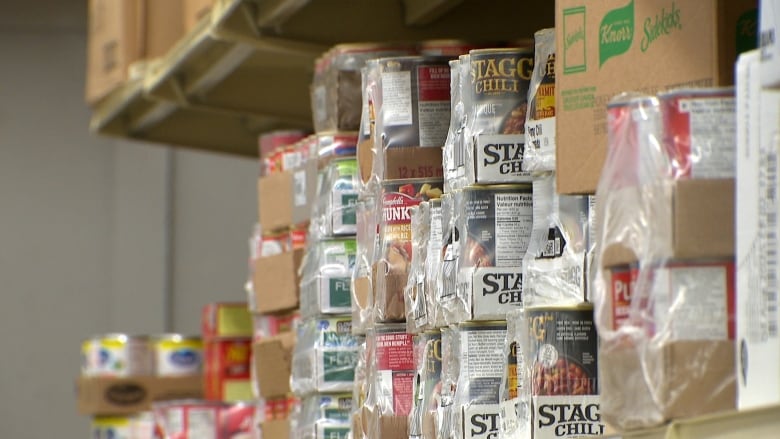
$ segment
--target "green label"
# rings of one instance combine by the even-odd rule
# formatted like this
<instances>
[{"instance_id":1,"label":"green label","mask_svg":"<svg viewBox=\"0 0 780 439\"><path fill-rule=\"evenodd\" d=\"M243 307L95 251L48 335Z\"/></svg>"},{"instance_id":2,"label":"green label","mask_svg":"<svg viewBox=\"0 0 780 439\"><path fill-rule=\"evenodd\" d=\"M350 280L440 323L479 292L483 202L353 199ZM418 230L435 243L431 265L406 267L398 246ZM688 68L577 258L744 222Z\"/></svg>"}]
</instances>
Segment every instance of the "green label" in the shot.
<instances>
[{"instance_id":1,"label":"green label","mask_svg":"<svg viewBox=\"0 0 780 439\"><path fill-rule=\"evenodd\" d=\"M344 245L345 251L346 252L348 256L354 257L356 255L357 251L357 243L355 239L350 239L352 240L348 240L344 241Z\"/></svg>"},{"instance_id":2,"label":"green label","mask_svg":"<svg viewBox=\"0 0 780 439\"><path fill-rule=\"evenodd\" d=\"M655 40L664 35L669 35L676 30L682 30L681 13L679 8L672 2L670 9L664 8L653 17L649 17L645 19L643 27L644 35L640 45L641 52L645 52Z\"/></svg>"},{"instance_id":3,"label":"green label","mask_svg":"<svg viewBox=\"0 0 780 439\"><path fill-rule=\"evenodd\" d=\"M350 427L324 427L323 430L323 435L322 439L346 439L349 435L350 431Z\"/></svg>"},{"instance_id":4,"label":"green label","mask_svg":"<svg viewBox=\"0 0 780 439\"><path fill-rule=\"evenodd\" d=\"M608 12L603 18L599 27L599 58L601 67L610 58L626 53L631 46L633 39L635 29L634 20L634 1L631 0L628 5Z\"/></svg>"},{"instance_id":5,"label":"green label","mask_svg":"<svg viewBox=\"0 0 780 439\"><path fill-rule=\"evenodd\" d=\"M351 308L351 278L329 278L329 293L328 295L330 307L343 308Z\"/></svg>"},{"instance_id":6,"label":"green label","mask_svg":"<svg viewBox=\"0 0 780 439\"><path fill-rule=\"evenodd\" d=\"M355 369L357 362L357 351L325 351L323 354L323 378L324 382L349 382L354 381Z\"/></svg>"},{"instance_id":7,"label":"green label","mask_svg":"<svg viewBox=\"0 0 780 439\"><path fill-rule=\"evenodd\" d=\"M345 160L340 160L336 162L337 171L339 175L343 177L346 176L353 176L357 175L357 171L358 165L356 159L349 159Z\"/></svg>"},{"instance_id":8,"label":"green label","mask_svg":"<svg viewBox=\"0 0 780 439\"><path fill-rule=\"evenodd\" d=\"M356 220L356 207L358 196L355 192L351 194L341 194L342 218L342 225L355 225L357 221Z\"/></svg>"},{"instance_id":9,"label":"green label","mask_svg":"<svg viewBox=\"0 0 780 439\"><path fill-rule=\"evenodd\" d=\"M327 331L322 333L323 339L323 346L330 347L355 346L357 342L354 336L349 333L340 333Z\"/></svg>"},{"instance_id":10,"label":"green label","mask_svg":"<svg viewBox=\"0 0 780 439\"><path fill-rule=\"evenodd\" d=\"M586 71L586 10L584 6L566 9L563 12L563 30L564 38L563 45L564 49L563 58L563 70L564 74L568 74L582 72Z\"/></svg>"},{"instance_id":11,"label":"green label","mask_svg":"<svg viewBox=\"0 0 780 439\"><path fill-rule=\"evenodd\" d=\"M736 44L737 54L745 52L754 49L758 47L758 9L753 9L742 14L738 19L736 23Z\"/></svg>"},{"instance_id":12,"label":"green label","mask_svg":"<svg viewBox=\"0 0 780 439\"><path fill-rule=\"evenodd\" d=\"M324 411L324 415L325 419L337 421L344 421L349 422L350 418L350 410L330 408L326 408Z\"/></svg>"}]
</instances>

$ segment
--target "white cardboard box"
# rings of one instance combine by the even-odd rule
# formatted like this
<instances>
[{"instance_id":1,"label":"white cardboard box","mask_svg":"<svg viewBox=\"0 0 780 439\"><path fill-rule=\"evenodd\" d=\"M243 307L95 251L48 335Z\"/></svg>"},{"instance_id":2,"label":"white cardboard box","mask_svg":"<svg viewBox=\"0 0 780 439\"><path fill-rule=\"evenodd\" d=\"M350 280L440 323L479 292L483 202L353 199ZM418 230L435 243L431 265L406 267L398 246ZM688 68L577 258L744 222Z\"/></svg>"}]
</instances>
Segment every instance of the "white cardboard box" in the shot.
<instances>
[{"instance_id":1,"label":"white cardboard box","mask_svg":"<svg viewBox=\"0 0 780 439\"><path fill-rule=\"evenodd\" d=\"M780 338L778 324L777 284L778 270L777 248L778 230L777 225L778 203L778 152L775 136L780 125L780 90L761 89L760 73L762 67L758 50L742 54L737 64L737 172L736 185L737 333L738 408L743 409L780 403Z\"/></svg>"},{"instance_id":2,"label":"white cardboard box","mask_svg":"<svg viewBox=\"0 0 780 439\"><path fill-rule=\"evenodd\" d=\"M780 87L780 44L778 30L780 23L780 0L761 0L759 12L760 28L761 64L761 82L764 87Z\"/></svg>"}]
</instances>

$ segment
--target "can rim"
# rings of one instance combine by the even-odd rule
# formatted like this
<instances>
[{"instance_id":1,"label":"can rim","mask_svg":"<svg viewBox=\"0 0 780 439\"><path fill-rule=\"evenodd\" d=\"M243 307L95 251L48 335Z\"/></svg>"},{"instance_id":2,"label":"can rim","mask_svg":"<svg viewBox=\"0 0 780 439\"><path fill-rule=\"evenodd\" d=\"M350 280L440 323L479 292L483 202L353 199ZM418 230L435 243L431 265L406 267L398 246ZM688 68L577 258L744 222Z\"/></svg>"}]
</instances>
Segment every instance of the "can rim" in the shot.
<instances>
[{"instance_id":1,"label":"can rim","mask_svg":"<svg viewBox=\"0 0 780 439\"><path fill-rule=\"evenodd\" d=\"M469 52L469 56L485 54L498 53L505 52L509 54L516 54L514 53L526 54L530 53L533 54L533 51L531 47L507 47L503 48L496 48L474 49Z\"/></svg>"}]
</instances>

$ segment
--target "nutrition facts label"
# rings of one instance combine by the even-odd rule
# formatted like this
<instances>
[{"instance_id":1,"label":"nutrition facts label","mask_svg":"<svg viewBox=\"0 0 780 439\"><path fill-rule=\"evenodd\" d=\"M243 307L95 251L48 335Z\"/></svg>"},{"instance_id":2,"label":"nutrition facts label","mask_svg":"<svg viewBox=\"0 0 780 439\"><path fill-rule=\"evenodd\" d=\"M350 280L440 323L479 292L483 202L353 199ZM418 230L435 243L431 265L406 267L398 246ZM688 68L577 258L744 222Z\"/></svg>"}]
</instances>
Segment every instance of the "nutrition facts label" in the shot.
<instances>
[{"instance_id":1,"label":"nutrition facts label","mask_svg":"<svg viewBox=\"0 0 780 439\"><path fill-rule=\"evenodd\" d=\"M687 113L689 118L691 174L691 178L733 178L735 169L734 162L734 144L736 137L736 125L734 121L735 101L734 97L715 97L711 98L682 99L679 102L679 112Z\"/></svg>"},{"instance_id":2,"label":"nutrition facts label","mask_svg":"<svg viewBox=\"0 0 780 439\"><path fill-rule=\"evenodd\" d=\"M500 394L500 387L504 372L505 362L503 347L506 334L506 329L485 329L476 327L461 331L461 354L462 367L461 374L461 380L467 391L469 401L483 403L498 403ZM463 383L464 378L469 381Z\"/></svg>"},{"instance_id":3,"label":"nutrition facts label","mask_svg":"<svg viewBox=\"0 0 780 439\"><path fill-rule=\"evenodd\" d=\"M529 192L524 194L495 194L495 239L496 243L495 266L500 267L521 266L523 258L528 247L533 225L532 196Z\"/></svg>"},{"instance_id":4,"label":"nutrition facts label","mask_svg":"<svg viewBox=\"0 0 780 439\"><path fill-rule=\"evenodd\" d=\"M390 72L382 73L381 84L382 82L382 106L383 122L385 126L411 125L413 122L411 89L411 72Z\"/></svg>"}]
</instances>

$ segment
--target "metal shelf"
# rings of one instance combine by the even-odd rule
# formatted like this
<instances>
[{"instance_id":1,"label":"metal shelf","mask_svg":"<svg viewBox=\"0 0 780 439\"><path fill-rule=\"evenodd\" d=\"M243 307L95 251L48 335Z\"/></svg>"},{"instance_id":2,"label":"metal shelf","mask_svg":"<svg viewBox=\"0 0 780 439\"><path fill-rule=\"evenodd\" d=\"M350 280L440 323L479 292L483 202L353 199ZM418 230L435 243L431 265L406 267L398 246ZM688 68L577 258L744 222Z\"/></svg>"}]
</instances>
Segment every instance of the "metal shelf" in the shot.
<instances>
[{"instance_id":1,"label":"metal shelf","mask_svg":"<svg viewBox=\"0 0 780 439\"><path fill-rule=\"evenodd\" d=\"M674 421L667 426L654 429L608 435L604 438L613 439L717 439L772 438L777 437L780 430L780 406L774 406L739 412L732 412L710 415L691 419Z\"/></svg>"}]
</instances>

